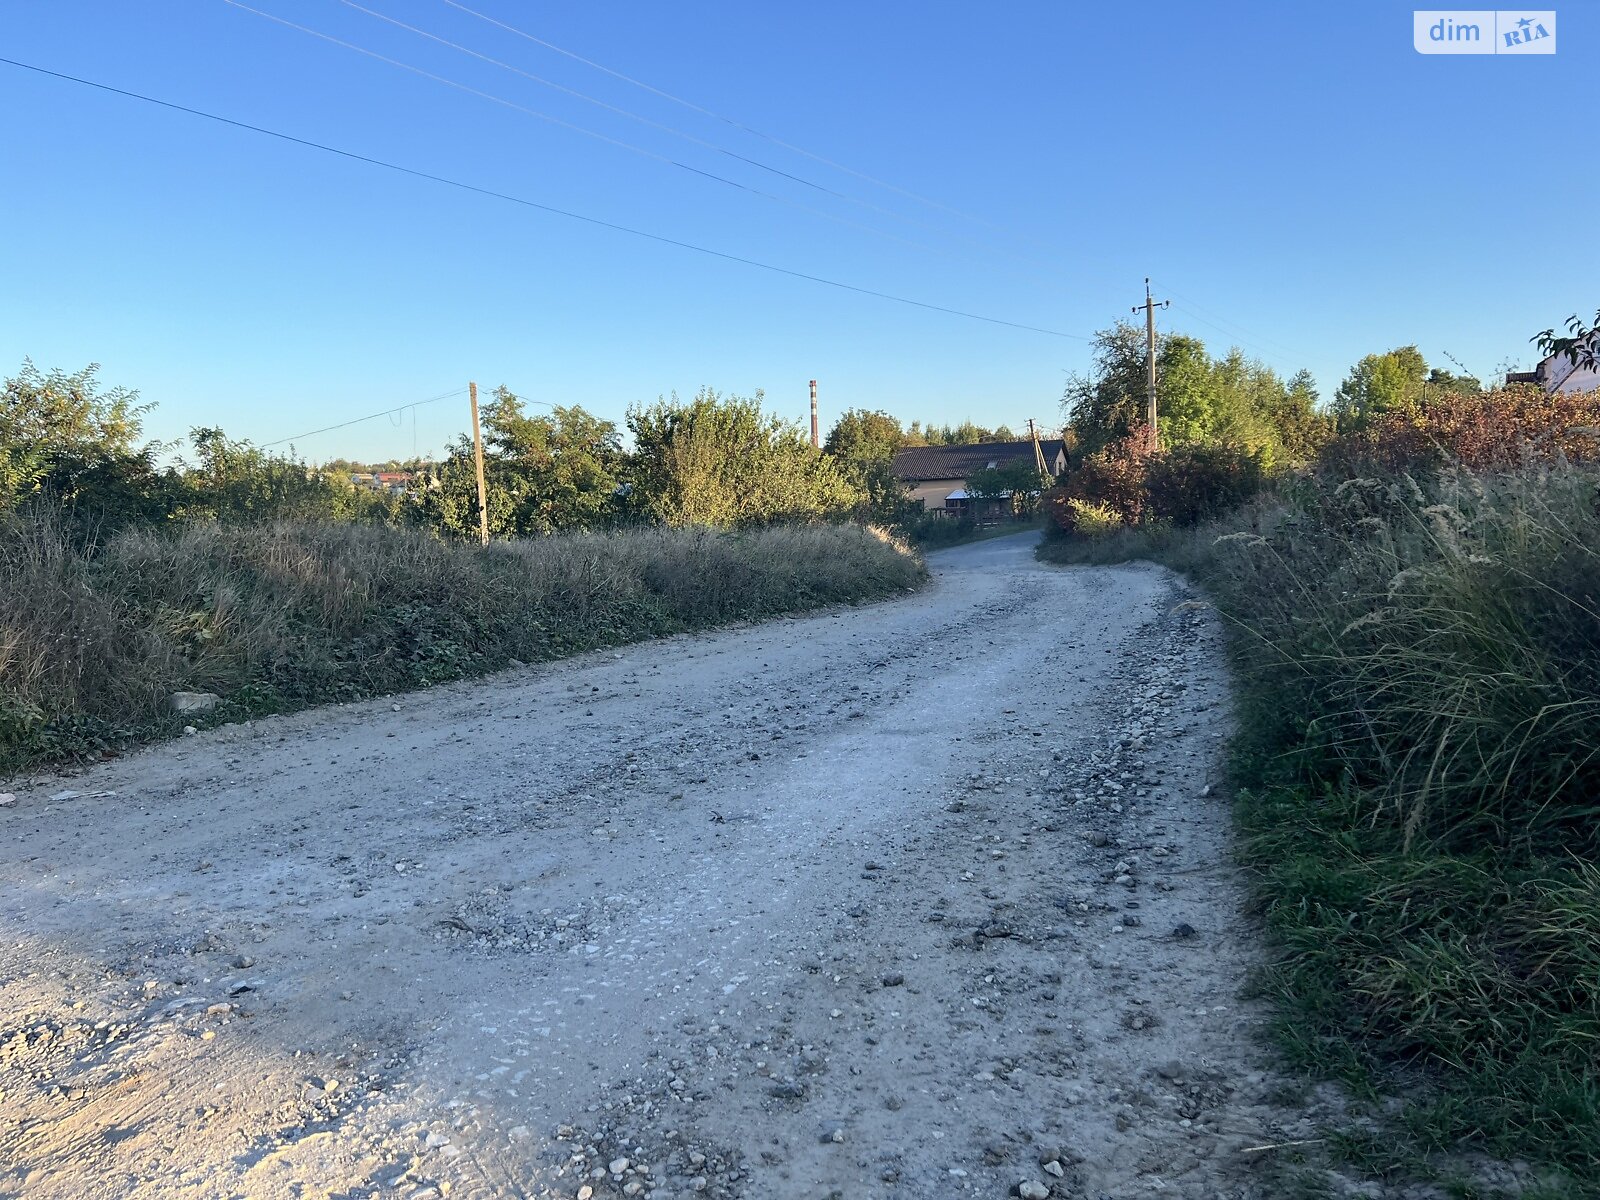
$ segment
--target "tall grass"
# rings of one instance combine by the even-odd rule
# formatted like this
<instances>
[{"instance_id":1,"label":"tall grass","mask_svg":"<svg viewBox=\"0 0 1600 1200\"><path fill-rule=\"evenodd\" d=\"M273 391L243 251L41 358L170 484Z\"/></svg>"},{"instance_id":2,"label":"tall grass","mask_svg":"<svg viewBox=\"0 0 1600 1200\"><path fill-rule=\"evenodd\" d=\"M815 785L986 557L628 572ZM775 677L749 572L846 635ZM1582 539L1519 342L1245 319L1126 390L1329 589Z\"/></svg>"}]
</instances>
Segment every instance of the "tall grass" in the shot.
<instances>
[{"instance_id":1,"label":"tall grass","mask_svg":"<svg viewBox=\"0 0 1600 1200\"><path fill-rule=\"evenodd\" d=\"M1395 822L1407 841L1448 849L1526 850L1557 847L1600 858L1600 570L1600 513L1596 509L1597 472L1560 465L1482 476L1457 468L1420 482L1412 477L1347 479L1335 487L1307 483L1290 509L1262 517L1257 530L1227 535L1215 544L1209 577L1231 609L1247 614L1252 653L1246 671L1300 700L1304 740L1316 745L1383 809L1373 819Z\"/></svg>"},{"instance_id":2,"label":"tall grass","mask_svg":"<svg viewBox=\"0 0 1600 1200\"><path fill-rule=\"evenodd\" d=\"M222 696L224 718L412 688L596 647L830 604L875 599L919 585L925 571L914 553L885 535L857 526L785 526L733 533L691 529L562 536L480 548L403 530L342 525L189 526L170 531L130 530L100 546L79 550L52 513L41 509L0 526L0 770L117 745L181 728L182 720L166 710L172 691L211 691Z\"/></svg>"},{"instance_id":3,"label":"tall grass","mask_svg":"<svg viewBox=\"0 0 1600 1200\"><path fill-rule=\"evenodd\" d=\"M1488 474L1451 467L1425 477L1401 474L1299 479L1220 524L1196 531L1124 530L1096 539L1054 539L1041 553L1064 562L1155 556L1195 575L1231 626L1242 731L1235 748L1244 848L1277 952L1264 984L1279 1001L1281 1040L1300 1063L1337 1074L1367 1091L1398 1087L1411 1098L1405 1120L1411 1147L1426 1152L1467 1142L1506 1156L1557 1164L1571 1174L1568 1195L1586 1194L1600 1182L1600 467L1554 459Z\"/></svg>"}]
</instances>

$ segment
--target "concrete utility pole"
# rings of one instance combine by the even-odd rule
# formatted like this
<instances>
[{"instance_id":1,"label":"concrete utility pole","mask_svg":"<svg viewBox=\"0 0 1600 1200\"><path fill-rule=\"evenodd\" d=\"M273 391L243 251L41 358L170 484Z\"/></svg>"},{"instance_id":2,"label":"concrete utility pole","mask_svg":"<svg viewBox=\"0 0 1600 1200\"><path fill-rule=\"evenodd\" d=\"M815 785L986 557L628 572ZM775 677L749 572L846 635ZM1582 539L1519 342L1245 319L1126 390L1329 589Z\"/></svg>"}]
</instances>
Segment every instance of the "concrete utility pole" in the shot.
<instances>
[{"instance_id":1,"label":"concrete utility pole","mask_svg":"<svg viewBox=\"0 0 1600 1200\"><path fill-rule=\"evenodd\" d=\"M1036 465L1041 477L1050 475L1047 465L1045 456L1033 417L1028 420L1029 435L1035 450Z\"/></svg>"},{"instance_id":2,"label":"concrete utility pole","mask_svg":"<svg viewBox=\"0 0 1600 1200\"><path fill-rule=\"evenodd\" d=\"M1154 311L1156 307L1167 308L1171 301L1154 302L1151 296L1150 281L1146 276L1146 299L1144 304L1133 307L1131 311L1137 314L1142 308L1146 315L1147 338L1147 422L1153 435L1159 442L1156 392L1156 367L1155 363L1156 345L1154 319Z\"/></svg>"},{"instance_id":3,"label":"concrete utility pole","mask_svg":"<svg viewBox=\"0 0 1600 1200\"><path fill-rule=\"evenodd\" d=\"M477 386L475 382L469 382L469 392L471 409L475 459L477 493L480 522L480 543L486 546L489 541L483 447L480 428Z\"/></svg>"},{"instance_id":4,"label":"concrete utility pole","mask_svg":"<svg viewBox=\"0 0 1600 1200\"><path fill-rule=\"evenodd\" d=\"M818 415L817 398L817 382L814 378L810 383L810 408L811 440L814 448L820 448Z\"/></svg>"}]
</instances>

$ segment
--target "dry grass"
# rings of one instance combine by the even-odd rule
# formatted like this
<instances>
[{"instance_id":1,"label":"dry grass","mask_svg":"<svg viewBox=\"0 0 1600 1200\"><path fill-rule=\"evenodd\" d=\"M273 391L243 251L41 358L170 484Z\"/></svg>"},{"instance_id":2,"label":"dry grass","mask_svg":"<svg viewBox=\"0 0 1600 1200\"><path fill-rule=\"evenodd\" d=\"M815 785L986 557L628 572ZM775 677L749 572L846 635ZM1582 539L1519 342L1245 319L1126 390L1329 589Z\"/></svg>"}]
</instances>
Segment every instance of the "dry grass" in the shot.
<instances>
[{"instance_id":1,"label":"dry grass","mask_svg":"<svg viewBox=\"0 0 1600 1200\"><path fill-rule=\"evenodd\" d=\"M89 552L78 551L48 511L13 520L0 537L0 769L112 747L182 726L165 708L173 690L213 691L225 697L220 719L412 688L596 647L830 604L875 599L919 585L925 572L914 553L884 534L856 526L788 526L732 533L692 529L565 536L478 548L407 531L349 526L191 526L171 531L132 530Z\"/></svg>"},{"instance_id":2,"label":"dry grass","mask_svg":"<svg viewBox=\"0 0 1600 1200\"><path fill-rule=\"evenodd\" d=\"M1253 535L1216 544L1207 577L1241 615L1255 650L1248 668L1298 692L1306 704L1306 736L1342 767L1342 775L1384 807L1373 818L1397 823L1407 840L1447 849L1556 847L1600 860L1600 664L1600 517L1594 505L1600 475L1591 469L1560 465L1481 477L1457 468L1432 478L1351 479L1333 488L1307 484L1294 509L1263 517Z\"/></svg>"}]
</instances>

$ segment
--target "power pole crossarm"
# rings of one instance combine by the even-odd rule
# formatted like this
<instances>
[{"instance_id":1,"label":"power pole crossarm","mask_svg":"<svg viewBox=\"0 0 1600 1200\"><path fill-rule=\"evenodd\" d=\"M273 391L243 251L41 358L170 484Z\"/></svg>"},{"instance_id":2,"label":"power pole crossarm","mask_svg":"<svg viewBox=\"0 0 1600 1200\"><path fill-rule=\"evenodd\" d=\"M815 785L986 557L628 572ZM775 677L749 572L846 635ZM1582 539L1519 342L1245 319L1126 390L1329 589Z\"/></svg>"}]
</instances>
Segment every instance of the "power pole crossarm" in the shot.
<instances>
[{"instance_id":1,"label":"power pole crossarm","mask_svg":"<svg viewBox=\"0 0 1600 1200\"><path fill-rule=\"evenodd\" d=\"M1131 311L1137 313L1142 309L1146 316L1147 354L1147 422L1153 439L1159 444L1156 368L1156 346L1154 312L1157 307L1166 308L1171 304L1169 300L1154 302L1150 289L1150 279L1145 277L1146 295L1144 304L1133 307Z\"/></svg>"}]
</instances>

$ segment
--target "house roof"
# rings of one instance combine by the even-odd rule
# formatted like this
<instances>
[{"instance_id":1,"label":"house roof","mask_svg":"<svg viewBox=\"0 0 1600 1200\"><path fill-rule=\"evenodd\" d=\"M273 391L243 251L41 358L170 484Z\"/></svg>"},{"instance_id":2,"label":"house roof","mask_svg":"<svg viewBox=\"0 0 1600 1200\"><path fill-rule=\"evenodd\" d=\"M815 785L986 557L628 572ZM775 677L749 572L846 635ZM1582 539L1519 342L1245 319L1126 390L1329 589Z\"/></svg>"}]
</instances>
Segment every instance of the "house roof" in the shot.
<instances>
[{"instance_id":1,"label":"house roof","mask_svg":"<svg viewBox=\"0 0 1600 1200\"><path fill-rule=\"evenodd\" d=\"M1031 439L1006 442L989 442L972 445L911 447L897 452L892 461L892 470L897 478L909 482L942 479L964 479L992 465L1003 467L1019 461L1032 461L1034 452ZM1064 445L1061 439L1041 439L1046 462L1053 464Z\"/></svg>"}]
</instances>

